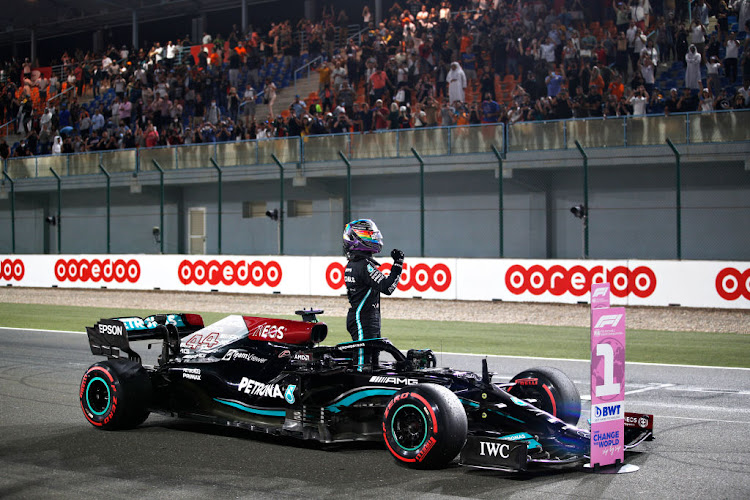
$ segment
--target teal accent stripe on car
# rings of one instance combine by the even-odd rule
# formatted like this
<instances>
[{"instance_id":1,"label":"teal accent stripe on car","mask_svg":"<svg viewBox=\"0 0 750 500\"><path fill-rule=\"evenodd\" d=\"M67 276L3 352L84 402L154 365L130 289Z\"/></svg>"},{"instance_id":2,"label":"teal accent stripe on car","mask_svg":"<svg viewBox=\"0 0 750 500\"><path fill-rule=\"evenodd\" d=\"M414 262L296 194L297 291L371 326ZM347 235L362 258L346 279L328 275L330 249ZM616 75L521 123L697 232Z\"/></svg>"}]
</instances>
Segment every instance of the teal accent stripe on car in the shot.
<instances>
[{"instance_id":1,"label":"teal accent stripe on car","mask_svg":"<svg viewBox=\"0 0 750 500\"><path fill-rule=\"evenodd\" d=\"M518 419L498 410L490 408L486 408L486 411L490 411L520 423L526 423L522 420ZM465 406L473 408L480 408L480 404L476 402L463 398L459 398L460 402Z\"/></svg>"},{"instance_id":2,"label":"teal accent stripe on car","mask_svg":"<svg viewBox=\"0 0 750 500\"><path fill-rule=\"evenodd\" d=\"M364 390L349 395L337 402L325 408L333 413L337 413L341 411L340 407L344 407L349 406L356 402L369 397L378 396L391 396L398 391L395 389L370 389Z\"/></svg>"},{"instance_id":3,"label":"teal accent stripe on car","mask_svg":"<svg viewBox=\"0 0 750 500\"><path fill-rule=\"evenodd\" d=\"M356 310L355 318L357 327L358 337L359 341L363 340L363 329L361 324L360 315L361 310L367 299L371 293L373 289L369 289L359 305ZM362 366L364 363L364 349L360 348L358 351L358 366L357 370L362 372Z\"/></svg>"},{"instance_id":4,"label":"teal accent stripe on car","mask_svg":"<svg viewBox=\"0 0 750 500\"><path fill-rule=\"evenodd\" d=\"M268 410L251 407L237 402L232 401L228 401L216 398L213 400L222 404L236 408L240 410L255 414L266 416L285 417L286 413L284 410Z\"/></svg>"}]
</instances>

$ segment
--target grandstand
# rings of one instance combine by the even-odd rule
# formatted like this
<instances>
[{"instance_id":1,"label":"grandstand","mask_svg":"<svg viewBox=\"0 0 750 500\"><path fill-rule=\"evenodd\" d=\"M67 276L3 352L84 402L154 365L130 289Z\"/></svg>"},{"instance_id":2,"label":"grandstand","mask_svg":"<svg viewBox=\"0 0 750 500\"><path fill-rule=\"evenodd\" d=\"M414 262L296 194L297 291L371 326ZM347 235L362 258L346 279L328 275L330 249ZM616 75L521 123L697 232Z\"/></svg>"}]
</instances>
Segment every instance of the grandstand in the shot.
<instances>
[{"instance_id":1,"label":"grandstand","mask_svg":"<svg viewBox=\"0 0 750 500\"><path fill-rule=\"evenodd\" d=\"M5 175L20 182L45 182L53 173L68 176L99 174L99 164L112 172L134 174L155 172L154 161L164 170L210 169L214 166L250 168L280 162L296 165L298 176L337 161L339 150L353 160L399 162L412 157L412 148L424 156L482 155L484 166L493 147L503 156L575 149L576 140L592 148L635 148L671 142L712 151L713 144L733 143L726 154L741 156L747 128L741 125L749 103L750 57L739 11L728 15L728 31L736 32L737 74L720 68L714 96L692 88L685 92L684 39L681 28L689 23L689 12L682 17L656 4L648 22L633 23L620 47L615 15L607 9L565 10L566 2L501 0L440 2L424 1L429 15L419 15L421 2L382 2L381 19L364 19L359 15L365 2L342 3L339 10L308 12L310 19L277 18L262 28L244 29L235 25L211 36L201 30L179 40L159 39L140 49L118 45L60 47L58 64L9 59L4 64L0 110L0 149ZM644 73L638 63L649 40L659 42L654 82L642 112L636 113ZM724 40L716 18L710 18L704 51L727 61L726 44L711 44L712 33ZM706 65L701 63L701 87L710 85ZM672 88L678 89L679 104L670 94ZM549 247L542 254L557 254Z\"/></svg>"}]
</instances>

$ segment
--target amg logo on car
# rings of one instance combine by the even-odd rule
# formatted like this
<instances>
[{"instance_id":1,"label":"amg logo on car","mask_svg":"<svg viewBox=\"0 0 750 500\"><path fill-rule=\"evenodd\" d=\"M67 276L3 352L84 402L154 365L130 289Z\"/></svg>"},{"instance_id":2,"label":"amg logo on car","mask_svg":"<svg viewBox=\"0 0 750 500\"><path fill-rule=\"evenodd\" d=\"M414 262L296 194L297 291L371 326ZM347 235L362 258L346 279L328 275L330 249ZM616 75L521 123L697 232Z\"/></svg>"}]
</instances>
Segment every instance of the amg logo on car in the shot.
<instances>
[{"instance_id":1,"label":"amg logo on car","mask_svg":"<svg viewBox=\"0 0 750 500\"><path fill-rule=\"evenodd\" d=\"M284 399L284 396L280 388L277 384L266 384L244 377L243 376L238 387L238 391L255 396Z\"/></svg>"},{"instance_id":2,"label":"amg logo on car","mask_svg":"<svg viewBox=\"0 0 750 500\"><path fill-rule=\"evenodd\" d=\"M510 449L509 445L505 443L491 442L480 441L480 456L490 456L495 457L499 455L502 458L509 458L510 454Z\"/></svg>"},{"instance_id":3,"label":"amg logo on car","mask_svg":"<svg viewBox=\"0 0 750 500\"><path fill-rule=\"evenodd\" d=\"M388 384L401 385L416 385L419 383L417 379L402 378L396 377L372 376L369 380L369 382L374 383Z\"/></svg>"},{"instance_id":4,"label":"amg logo on car","mask_svg":"<svg viewBox=\"0 0 750 500\"><path fill-rule=\"evenodd\" d=\"M98 324L99 333L103 334L112 335L123 336L123 327L118 325L104 324Z\"/></svg>"}]
</instances>

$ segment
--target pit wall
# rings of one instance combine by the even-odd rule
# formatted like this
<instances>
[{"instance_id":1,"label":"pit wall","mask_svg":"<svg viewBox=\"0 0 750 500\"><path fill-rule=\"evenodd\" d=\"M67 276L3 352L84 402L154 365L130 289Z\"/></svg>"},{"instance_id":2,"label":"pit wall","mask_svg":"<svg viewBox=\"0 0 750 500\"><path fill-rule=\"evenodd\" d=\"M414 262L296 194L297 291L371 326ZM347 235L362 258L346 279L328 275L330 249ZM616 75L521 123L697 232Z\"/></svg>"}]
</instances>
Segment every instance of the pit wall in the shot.
<instances>
[{"instance_id":1,"label":"pit wall","mask_svg":"<svg viewBox=\"0 0 750 500\"><path fill-rule=\"evenodd\" d=\"M394 297L454 300L565 303L588 302L591 282L611 282L612 303L618 305L668 306L750 309L750 262L631 260L572 260L409 258L405 264L402 278ZM256 256L124 255L0 255L0 286L79 288L101 288L135 290L214 291L236 293L333 296L345 294L344 271L346 260L342 257ZM382 271L390 272L389 259L383 259Z\"/></svg>"}]
</instances>

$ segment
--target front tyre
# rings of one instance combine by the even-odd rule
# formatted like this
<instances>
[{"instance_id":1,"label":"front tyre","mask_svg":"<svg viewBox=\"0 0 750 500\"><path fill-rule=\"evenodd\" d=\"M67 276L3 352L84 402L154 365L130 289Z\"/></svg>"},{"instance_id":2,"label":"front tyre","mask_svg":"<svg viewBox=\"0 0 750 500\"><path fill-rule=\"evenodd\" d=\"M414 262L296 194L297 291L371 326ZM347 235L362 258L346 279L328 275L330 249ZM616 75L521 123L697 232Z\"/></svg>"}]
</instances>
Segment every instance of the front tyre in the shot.
<instances>
[{"instance_id":1,"label":"front tyre","mask_svg":"<svg viewBox=\"0 0 750 500\"><path fill-rule=\"evenodd\" d=\"M113 430L133 428L143 423L149 414L147 407L151 397L151 384L147 371L139 364L128 360L116 359L97 363L91 366L85 373L81 381L79 392L79 398L85 418L94 426L107 430Z\"/></svg>"},{"instance_id":2,"label":"front tyre","mask_svg":"<svg viewBox=\"0 0 750 500\"><path fill-rule=\"evenodd\" d=\"M563 371L550 367L536 367L521 372L510 380L516 384L507 392L520 399L531 399L536 400L535 406L560 419L570 425L576 426L581 415L581 404L580 393L570 378Z\"/></svg>"},{"instance_id":3,"label":"front tyre","mask_svg":"<svg viewBox=\"0 0 750 500\"><path fill-rule=\"evenodd\" d=\"M397 461L414 468L432 469L445 467L457 456L466 441L468 426L466 413L457 396L445 387L433 384L420 384L415 386L405 387L390 400L385 409L383 420L383 435L387 448Z\"/></svg>"}]
</instances>

